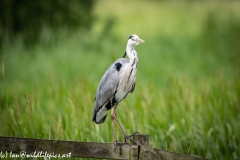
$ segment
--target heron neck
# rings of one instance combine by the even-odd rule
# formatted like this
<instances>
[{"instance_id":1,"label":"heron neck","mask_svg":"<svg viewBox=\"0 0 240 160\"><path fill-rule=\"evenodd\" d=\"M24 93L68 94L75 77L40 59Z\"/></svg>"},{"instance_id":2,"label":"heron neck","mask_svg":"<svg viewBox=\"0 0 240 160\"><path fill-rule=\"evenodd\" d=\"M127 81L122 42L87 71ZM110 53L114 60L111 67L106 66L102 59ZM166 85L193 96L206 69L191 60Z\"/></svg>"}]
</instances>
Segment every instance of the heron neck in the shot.
<instances>
[{"instance_id":1,"label":"heron neck","mask_svg":"<svg viewBox=\"0 0 240 160\"><path fill-rule=\"evenodd\" d=\"M130 60L129 64L135 63L134 62L137 57L138 59L137 53L134 49L134 47L132 46L127 46L126 48L126 52Z\"/></svg>"}]
</instances>

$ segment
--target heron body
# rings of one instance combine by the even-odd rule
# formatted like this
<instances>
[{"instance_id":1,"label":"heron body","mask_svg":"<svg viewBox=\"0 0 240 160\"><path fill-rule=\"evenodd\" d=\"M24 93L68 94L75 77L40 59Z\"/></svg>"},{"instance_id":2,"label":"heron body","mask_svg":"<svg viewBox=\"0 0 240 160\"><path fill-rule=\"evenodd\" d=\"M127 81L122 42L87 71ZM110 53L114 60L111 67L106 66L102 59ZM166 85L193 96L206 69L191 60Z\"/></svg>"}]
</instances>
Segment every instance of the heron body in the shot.
<instances>
[{"instance_id":1,"label":"heron body","mask_svg":"<svg viewBox=\"0 0 240 160\"><path fill-rule=\"evenodd\" d=\"M130 93L134 91L136 80L137 63L138 59L136 55L136 58L133 64L129 63L129 60L125 58L121 58L115 61L108 69L103 76L99 84L96 95L95 100L94 108L99 108L99 110L94 110L93 115L93 119L97 124L102 123L104 122L108 112L112 107L116 105L121 101Z\"/></svg>"},{"instance_id":2,"label":"heron body","mask_svg":"<svg viewBox=\"0 0 240 160\"><path fill-rule=\"evenodd\" d=\"M135 87L136 81L136 75L138 63L138 57L137 53L134 49L134 47L140 43L143 43L144 41L140 39L137 35L131 35L129 38L127 45L126 50L124 57L128 54L129 59L125 58L121 58L117 60L107 69L102 78L98 86L95 97L94 103L94 107L92 120L96 123L99 124L104 122L107 116L109 110L113 108L115 106L117 107L120 102L125 98L126 98L128 94L133 92ZM112 114L112 119L116 119L115 113L116 107L114 110L114 114ZM121 124L117 121L119 125Z\"/></svg>"}]
</instances>

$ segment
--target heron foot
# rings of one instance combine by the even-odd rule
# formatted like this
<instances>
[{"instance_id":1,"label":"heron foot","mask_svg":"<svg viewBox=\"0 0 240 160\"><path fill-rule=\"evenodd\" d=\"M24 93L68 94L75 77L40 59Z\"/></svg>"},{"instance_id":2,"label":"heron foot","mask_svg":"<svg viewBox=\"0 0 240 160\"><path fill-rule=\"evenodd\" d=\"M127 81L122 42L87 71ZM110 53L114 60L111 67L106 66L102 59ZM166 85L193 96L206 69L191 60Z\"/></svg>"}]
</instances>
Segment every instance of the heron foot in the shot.
<instances>
[{"instance_id":1,"label":"heron foot","mask_svg":"<svg viewBox=\"0 0 240 160\"><path fill-rule=\"evenodd\" d=\"M128 136L125 135L124 138L125 138L125 142L128 143L127 141L131 141L133 144L137 144L133 141L132 137L137 134L141 134L138 132L134 132L134 133Z\"/></svg>"}]
</instances>

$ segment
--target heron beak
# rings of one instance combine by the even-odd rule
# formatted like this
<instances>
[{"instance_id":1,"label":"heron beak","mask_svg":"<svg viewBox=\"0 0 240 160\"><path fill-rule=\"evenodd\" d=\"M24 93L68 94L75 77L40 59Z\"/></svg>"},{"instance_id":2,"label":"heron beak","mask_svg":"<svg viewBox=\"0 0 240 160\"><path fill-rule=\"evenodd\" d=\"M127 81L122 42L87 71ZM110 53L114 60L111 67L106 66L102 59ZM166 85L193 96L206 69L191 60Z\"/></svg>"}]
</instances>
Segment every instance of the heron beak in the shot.
<instances>
[{"instance_id":1,"label":"heron beak","mask_svg":"<svg viewBox=\"0 0 240 160\"><path fill-rule=\"evenodd\" d=\"M144 43L145 41L141 39L135 40L139 43Z\"/></svg>"}]
</instances>

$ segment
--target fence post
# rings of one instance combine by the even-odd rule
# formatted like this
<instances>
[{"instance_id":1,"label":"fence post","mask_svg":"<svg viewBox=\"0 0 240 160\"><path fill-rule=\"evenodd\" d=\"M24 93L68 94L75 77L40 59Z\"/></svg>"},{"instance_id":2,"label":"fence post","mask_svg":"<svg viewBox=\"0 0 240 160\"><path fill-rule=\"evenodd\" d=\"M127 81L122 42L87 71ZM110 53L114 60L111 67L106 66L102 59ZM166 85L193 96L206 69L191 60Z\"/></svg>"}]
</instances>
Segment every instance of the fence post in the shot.
<instances>
[{"instance_id":1,"label":"fence post","mask_svg":"<svg viewBox=\"0 0 240 160\"><path fill-rule=\"evenodd\" d=\"M150 148L149 145L149 135L141 134L135 134L133 137L133 141L134 141L136 145L135 146L137 147L135 147L137 151L137 156L133 157L137 160L149 160L149 155L148 153Z\"/></svg>"},{"instance_id":2,"label":"fence post","mask_svg":"<svg viewBox=\"0 0 240 160\"><path fill-rule=\"evenodd\" d=\"M138 147L137 145L132 145L131 148L129 159L130 160L138 160L139 156L139 152Z\"/></svg>"},{"instance_id":3,"label":"fence post","mask_svg":"<svg viewBox=\"0 0 240 160\"><path fill-rule=\"evenodd\" d=\"M133 136L133 141L137 144L135 145L140 145L149 146L149 135L143 134L136 134L134 135Z\"/></svg>"},{"instance_id":4,"label":"fence post","mask_svg":"<svg viewBox=\"0 0 240 160\"><path fill-rule=\"evenodd\" d=\"M14 157L9 157L12 153L16 153L15 155L20 156L22 152L26 153L25 157L26 156L34 156L36 152L36 154L44 157L45 153L52 155L66 156L70 157L89 158L94 158L117 159L122 159L127 160L125 159L136 160L206 160L200 157L195 157L183 154L167 151L161 149L153 148L149 145L149 135L138 135L134 135L133 139L136 144L134 145L130 145L126 143L122 144L114 151L115 148L114 143L107 143L85 142L70 141L56 140L40 139L32 138L8 137L0 136L0 157L10 158Z\"/></svg>"}]
</instances>

